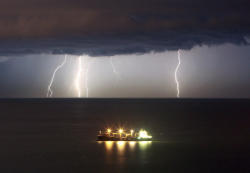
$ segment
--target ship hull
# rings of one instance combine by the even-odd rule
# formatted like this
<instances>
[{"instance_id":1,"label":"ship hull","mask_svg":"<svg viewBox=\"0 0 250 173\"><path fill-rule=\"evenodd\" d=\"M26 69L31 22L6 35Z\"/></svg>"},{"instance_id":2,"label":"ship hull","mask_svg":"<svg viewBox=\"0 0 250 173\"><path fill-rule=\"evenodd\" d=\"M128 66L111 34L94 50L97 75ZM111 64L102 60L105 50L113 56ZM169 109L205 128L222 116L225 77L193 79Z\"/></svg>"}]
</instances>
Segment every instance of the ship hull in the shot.
<instances>
[{"instance_id":1,"label":"ship hull","mask_svg":"<svg viewBox=\"0 0 250 173\"><path fill-rule=\"evenodd\" d=\"M97 139L97 141L152 141L152 139L145 139L131 138L120 138L114 137L102 136L98 136Z\"/></svg>"}]
</instances>

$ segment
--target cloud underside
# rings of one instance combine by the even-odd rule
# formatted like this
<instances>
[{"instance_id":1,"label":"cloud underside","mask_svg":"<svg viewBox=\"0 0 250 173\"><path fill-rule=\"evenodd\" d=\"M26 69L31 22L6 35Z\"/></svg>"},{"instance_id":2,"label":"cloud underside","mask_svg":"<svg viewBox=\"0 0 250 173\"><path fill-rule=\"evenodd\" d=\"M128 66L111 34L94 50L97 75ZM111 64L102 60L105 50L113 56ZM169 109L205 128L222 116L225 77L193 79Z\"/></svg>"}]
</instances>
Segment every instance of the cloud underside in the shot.
<instances>
[{"instance_id":1,"label":"cloud underside","mask_svg":"<svg viewBox=\"0 0 250 173\"><path fill-rule=\"evenodd\" d=\"M226 43L246 44L245 36L250 34L250 4L249 0L177 0L107 0L103 1L95 0L62 0L59 2L55 0L1 0L0 5L0 55L30 54L37 53L68 54L87 54L95 56L136 53L143 53L151 51L158 51L182 49L189 49L196 45L208 44L207 45Z\"/></svg>"},{"instance_id":2,"label":"cloud underside","mask_svg":"<svg viewBox=\"0 0 250 173\"><path fill-rule=\"evenodd\" d=\"M238 45L247 45L249 44L246 39L245 34L240 33L226 32L228 33L220 32L203 32L199 33L197 32L193 33L189 32L177 32L171 31L173 32L150 33L146 34L142 34L110 36L82 37L63 38L31 40L10 40L0 41L0 56L11 56L33 54L62 54L81 55L85 54L91 56L109 56L123 54L134 54L136 53L141 54L151 52L160 52L168 50L177 50L179 49L186 50L190 49L195 46L200 45L217 45L226 43L230 43Z\"/></svg>"}]
</instances>

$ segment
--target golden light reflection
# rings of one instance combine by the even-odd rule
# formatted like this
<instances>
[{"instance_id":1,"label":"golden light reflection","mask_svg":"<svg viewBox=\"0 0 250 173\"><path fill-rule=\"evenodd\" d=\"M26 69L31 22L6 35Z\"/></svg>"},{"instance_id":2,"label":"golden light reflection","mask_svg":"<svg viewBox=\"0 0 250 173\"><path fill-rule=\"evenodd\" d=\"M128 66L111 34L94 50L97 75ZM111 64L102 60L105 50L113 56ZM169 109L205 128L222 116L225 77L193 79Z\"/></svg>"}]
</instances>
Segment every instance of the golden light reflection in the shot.
<instances>
[{"instance_id":1,"label":"golden light reflection","mask_svg":"<svg viewBox=\"0 0 250 173\"><path fill-rule=\"evenodd\" d=\"M129 144L129 148L132 150L134 150L136 145L136 142L134 141L130 141Z\"/></svg>"},{"instance_id":2,"label":"golden light reflection","mask_svg":"<svg viewBox=\"0 0 250 173\"><path fill-rule=\"evenodd\" d=\"M119 155L123 155L126 152L134 152L138 150L145 151L150 148L151 144L152 146L152 141L98 141L98 144L102 144L102 146L105 146L105 149L108 155L112 153L115 153Z\"/></svg>"},{"instance_id":3,"label":"golden light reflection","mask_svg":"<svg viewBox=\"0 0 250 173\"><path fill-rule=\"evenodd\" d=\"M125 150L126 142L124 141L119 141L116 143L117 145L118 152L123 153Z\"/></svg>"},{"instance_id":4,"label":"golden light reflection","mask_svg":"<svg viewBox=\"0 0 250 173\"><path fill-rule=\"evenodd\" d=\"M105 147L107 151L112 151L114 142L112 141L106 141L105 143Z\"/></svg>"}]
</instances>

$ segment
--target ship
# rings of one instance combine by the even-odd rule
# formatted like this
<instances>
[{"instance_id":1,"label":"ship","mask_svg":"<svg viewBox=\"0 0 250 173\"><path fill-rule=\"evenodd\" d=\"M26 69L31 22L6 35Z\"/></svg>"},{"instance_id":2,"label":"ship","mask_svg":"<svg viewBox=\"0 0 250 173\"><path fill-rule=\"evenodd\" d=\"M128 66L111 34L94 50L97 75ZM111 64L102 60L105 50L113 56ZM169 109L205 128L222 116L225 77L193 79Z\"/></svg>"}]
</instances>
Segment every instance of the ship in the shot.
<instances>
[{"instance_id":1,"label":"ship","mask_svg":"<svg viewBox=\"0 0 250 173\"><path fill-rule=\"evenodd\" d=\"M146 130L142 129L138 132L135 131L131 129L132 130L117 129L119 130L113 130L109 128L105 130L100 130L98 135L97 136L97 141L150 141L152 140L152 136L148 134L148 132Z\"/></svg>"}]
</instances>

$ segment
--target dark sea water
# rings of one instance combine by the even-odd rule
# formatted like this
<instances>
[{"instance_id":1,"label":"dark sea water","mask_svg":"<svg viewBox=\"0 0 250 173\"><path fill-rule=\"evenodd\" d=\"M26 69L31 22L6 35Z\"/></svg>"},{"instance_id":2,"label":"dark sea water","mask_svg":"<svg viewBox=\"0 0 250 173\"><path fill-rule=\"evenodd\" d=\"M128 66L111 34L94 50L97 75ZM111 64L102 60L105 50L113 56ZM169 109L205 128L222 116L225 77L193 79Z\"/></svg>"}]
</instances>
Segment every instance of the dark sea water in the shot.
<instances>
[{"instance_id":1,"label":"dark sea water","mask_svg":"<svg viewBox=\"0 0 250 173\"><path fill-rule=\"evenodd\" d=\"M168 172L172 173L179 172L225 172L250 173L250 100L222 99L197 100L187 99L183 100L169 99L95 99L88 100L83 99L1 99L0 104L0 173L37 173L44 172L48 173L95 172ZM151 142L99 142L95 141L99 129L109 127L116 127L119 126L138 129L144 128L151 132L155 140Z\"/></svg>"}]
</instances>

